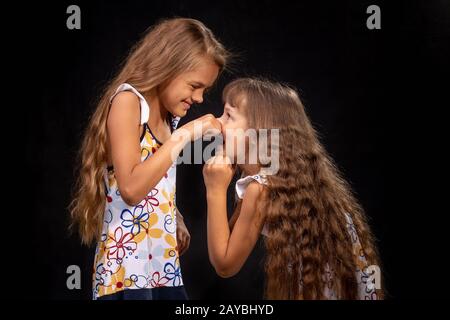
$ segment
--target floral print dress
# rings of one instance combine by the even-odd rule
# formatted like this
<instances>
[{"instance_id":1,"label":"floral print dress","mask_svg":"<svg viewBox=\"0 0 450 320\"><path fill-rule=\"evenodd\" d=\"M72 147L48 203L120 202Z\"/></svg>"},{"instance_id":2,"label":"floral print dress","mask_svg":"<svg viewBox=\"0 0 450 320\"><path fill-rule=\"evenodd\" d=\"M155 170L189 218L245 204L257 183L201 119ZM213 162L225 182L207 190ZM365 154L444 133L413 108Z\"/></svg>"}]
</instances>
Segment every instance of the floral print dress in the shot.
<instances>
[{"instance_id":1,"label":"floral print dress","mask_svg":"<svg viewBox=\"0 0 450 320\"><path fill-rule=\"evenodd\" d=\"M113 168L105 168L104 180L105 184L107 201L105 207L102 233L96 249L93 276L93 299L119 292L123 290L162 287L175 287L183 285L176 236L176 212L175 199L176 177L176 163L174 162L165 175L140 203L135 206L129 206L123 201L118 188ZM130 85L125 83L118 87L116 93L123 91L132 91L140 98L141 116L141 123L145 127L140 141L141 151L141 161L145 161L155 153L161 145L152 134L147 124L149 117L150 109L144 97L134 88ZM177 127L179 117L172 117L171 125L173 130Z\"/></svg>"},{"instance_id":2,"label":"floral print dress","mask_svg":"<svg viewBox=\"0 0 450 320\"><path fill-rule=\"evenodd\" d=\"M355 273L358 286L358 299L363 300L377 300L377 295L375 286L371 281L371 273L369 273L366 259L364 255L363 249L360 243L356 228L350 215L349 214L345 214L347 230L350 236L353 246L353 252L357 269ZM238 198L243 199L247 187L253 180L264 185L268 184L267 175L266 176L262 170L259 174L242 177L237 180L235 187ZM339 299L336 293L331 287L333 276L333 270L327 265L325 273L323 276L323 280L326 284L325 286L324 295L327 299L332 300ZM265 236L269 236L267 225L264 225L261 234ZM292 269L292 265L288 265L287 267ZM302 286L300 281L300 286Z\"/></svg>"}]
</instances>

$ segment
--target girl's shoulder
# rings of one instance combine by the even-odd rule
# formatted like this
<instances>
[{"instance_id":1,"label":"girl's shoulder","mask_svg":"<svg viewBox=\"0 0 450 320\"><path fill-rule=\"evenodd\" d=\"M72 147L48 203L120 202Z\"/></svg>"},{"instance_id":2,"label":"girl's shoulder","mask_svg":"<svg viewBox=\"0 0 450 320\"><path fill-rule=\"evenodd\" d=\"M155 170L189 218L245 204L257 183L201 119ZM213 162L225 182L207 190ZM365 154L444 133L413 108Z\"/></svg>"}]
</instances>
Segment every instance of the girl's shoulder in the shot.
<instances>
[{"instance_id":1,"label":"girl's shoulder","mask_svg":"<svg viewBox=\"0 0 450 320\"><path fill-rule=\"evenodd\" d=\"M128 83L124 83L117 87L115 93L110 97L111 109L115 105L122 105L124 106L117 109L120 109L124 112L129 112L128 108L133 108L133 116L135 116L135 113L140 114L140 124L143 124L147 122L149 118L150 108L146 100L142 94L136 89ZM127 109L126 111L121 109Z\"/></svg>"},{"instance_id":2,"label":"girl's shoulder","mask_svg":"<svg viewBox=\"0 0 450 320\"><path fill-rule=\"evenodd\" d=\"M123 83L117 87L114 93L110 98L110 103L116 97L120 95L124 95L124 94L130 97L134 97L133 96L139 100L142 99L144 99L143 95L135 88L129 84L127 83Z\"/></svg>"},{"instance_id":3,"label":"girl's shoulder","mask_svg":"<svg viewBox=\"0 0 450 320\"><path fill-rule=\"evenodd\" d=\"M140 101L139 97L137 95L130 91L122 91L117 93L110 99L111 107L112 108L117 105L124 106L124 108L131 108L135 109L139 112Z\"/></svg>"},{"instance_id":4,"label":"girl's shoulder","mask_svg":"<svg viewBox=\"0 0 450 320\"><path fill-rule=\"evenodd\" d=\"M107 121L110 123L115 123L117 119L117 121L121 122L125 119L131 118L134 119L139 118L140 112L140 102L138 97L134 93L127 91L123 91L116 94L112 99Z\"/></svg>"},{"instance_id":5,"label":"girl's shoulder","mask_svg":"<svg viewBox=\"0 0 450 320\"><path fill-rule=\"evenodd\" d=\"M245 200L242 201L247 201L248 203L252 203L255 208L257 207L257 204L263 191L264 185L267 185L267 179L265 175L257 174L255 175L251 175L238 179L236 183L236 190L237 196L242 200L245 196ZM261 234L268 237L268 229L266 224L264 224L262 229Z\"/></svg>"},{"instance_id":6,"label":"girl's shoulder","mask_svg":"<svg viewBox=\"0 0 450 320\"><path fill-rule=\"evenodd\" d=\"M243 199L246 192L250 185L252 185L252 188L257 192L262 190L262 185L267 185L267 179L265 175L257 174L255 175L251 175L243 177L237 180L235 185L237 196L241 199Z\"/></svg>"}]
</instances>

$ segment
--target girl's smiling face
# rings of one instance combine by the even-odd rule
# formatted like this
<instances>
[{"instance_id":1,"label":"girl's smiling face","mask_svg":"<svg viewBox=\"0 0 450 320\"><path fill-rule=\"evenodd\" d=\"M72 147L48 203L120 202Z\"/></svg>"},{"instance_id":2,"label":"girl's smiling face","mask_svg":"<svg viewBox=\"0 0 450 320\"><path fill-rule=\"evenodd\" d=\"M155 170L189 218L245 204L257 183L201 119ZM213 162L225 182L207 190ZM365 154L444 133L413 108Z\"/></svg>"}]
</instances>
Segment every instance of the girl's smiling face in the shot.
<instances>
[{"instance_id":1,"label":"girl's smiling face","mask_svg":"<svg viewBox=\"0 0 450 320\"><path fill-rule=\"evenodd\" d=\"M219 73L219 67L214 63L204 57L197 67L190 71L182 73L160 89L159 94L160 101L167 111L176 116L184 117L193 103L202 103L205 90L213 85Z\"/></svg>"},{"instance_id":2,"label":"girl's smiling face","mask_svg":"<svg viewBox=\"0 0 450 320\"><path fill-rule=\"evenodd\" d=\"M224 113L219 119L222 125L222 133L224 140L225 148L227 156L235 160L238 154L242 152L241 146L245 146L247 148L244 132L248 129L247 119L244 114L242 110L234 106L231 106L227 101L224 106ZM229 152L233 152L232 154Z\"/></svg>"}]
</instances>

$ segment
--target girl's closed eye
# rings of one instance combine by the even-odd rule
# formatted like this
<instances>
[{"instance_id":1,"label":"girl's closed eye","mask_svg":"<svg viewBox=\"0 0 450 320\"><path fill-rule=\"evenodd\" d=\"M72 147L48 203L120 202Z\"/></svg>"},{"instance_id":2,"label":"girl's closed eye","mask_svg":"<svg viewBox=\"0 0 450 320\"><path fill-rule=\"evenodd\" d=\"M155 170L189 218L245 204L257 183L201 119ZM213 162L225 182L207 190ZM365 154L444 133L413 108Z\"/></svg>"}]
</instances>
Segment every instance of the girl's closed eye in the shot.
<instances>
[{"instance_id":1,"label":"girl's closed eye","mask_svg":"<svg viewBox=\"0 0 450 320\"><path fill-rule=\"evenodd\" d=\"M229 114L226 110L224 113L224 120L228 122L228 121L233 120L230 114L230 112Z\"/></svg>"},{"instance_id":2,"label":"girl's closed eye","mask_svg":"<svg viewBox=\"0 0 450 320\"><path fill-rule=\"evenodd\" d=\"M196 90L204 88L204 92L207 92L210 88L210 87L205 85L205 84L194 82L195 83L190 83L189 86L190 86L192 90Z\"/></svg>"}]
</instances>

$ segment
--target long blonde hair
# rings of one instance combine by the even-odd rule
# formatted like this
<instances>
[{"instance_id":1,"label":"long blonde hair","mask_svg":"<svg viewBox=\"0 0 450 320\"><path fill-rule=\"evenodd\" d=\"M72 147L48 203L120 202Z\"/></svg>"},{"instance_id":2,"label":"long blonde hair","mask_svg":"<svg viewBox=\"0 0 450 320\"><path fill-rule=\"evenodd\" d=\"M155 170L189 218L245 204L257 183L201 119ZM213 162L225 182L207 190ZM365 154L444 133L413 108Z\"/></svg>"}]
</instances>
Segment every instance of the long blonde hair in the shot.
<instances>
[{"instance_id":1,"label":"long blonde hair","mask_svg":"<svg viewBox=\"0 0 450 320\"><path fill-rule=\"evenodd\" d=\"M356 282L357 256L363 252L367 261L367 266L380 264L375 242L362 207L354 196L350 186L344 179L331 158L321 144L314 129L307 116L298 94L294 89L286 85L262 79L250 78L242 78L229 83L224 89L223 100L243 110L249 128L260 129L279 129L279 169L276 174L267 176L268 184L261 196L257 210L267 224L269 236L265 240L267 255L265 267L266 277L265 296L270 299L325 299L324 290L326 285L330 285L340 299L356 299L358 291ZM356 253L347 228L346 214L350 215L359 237L361 251ZM326 274L327 265L335 272L331 283L325 284L322 275ZM378 299L383 296L382 290L377 290ZM288 270L288 264L293 264L292 270Z\"/></svg>"},{"instance_id":2,"label":"long blonde hair","mask_svg":"<svg viewBox=\"0 0 450 320\"><path fill-rule=\"evenodd\" d=\"M107 131L106 124L110 106L110 99L119 85L127 82L140 92L145 94L161 85L165 84L180 74L193 69L203 58L209 59L219 66L220 72L225 68L230 54L205 25L197 20L185 18L173 18L163 20L149 28L143 37L131 50L121 70L106 87L102 94L95 111L91 117L83 138L80 150L73 199L69 205L72 221L72 226L77 225L82 242L86 245L98 240L102 224L106 201L104 178L104 172L107 162Z\"/></svg>"}]
</instances>

